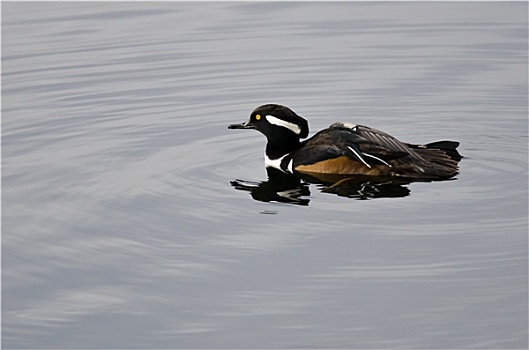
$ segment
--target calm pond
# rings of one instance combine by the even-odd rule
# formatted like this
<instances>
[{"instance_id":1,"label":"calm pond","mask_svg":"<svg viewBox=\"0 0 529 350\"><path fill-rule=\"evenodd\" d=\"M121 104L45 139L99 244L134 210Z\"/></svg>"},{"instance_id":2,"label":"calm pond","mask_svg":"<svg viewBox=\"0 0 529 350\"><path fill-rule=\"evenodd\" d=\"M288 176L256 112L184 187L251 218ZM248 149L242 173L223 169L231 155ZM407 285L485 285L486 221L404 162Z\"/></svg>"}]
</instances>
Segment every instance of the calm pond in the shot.
<instances>
[{"instance_id":1,"label":"calm pond","mask_svg":"<svg viewBox=\"0 0 529 350\"><path fill-rule=\"evenodd\" d=\"M518 348L528 348L528 2L198 2L2 2L2 347L11 348ZM267 102L287 105L309 121L311 134L337 121L367 125L387 132L404 141L418 143L447 139L461 141L460 173L450 181L402 183L359 183L329 188L328 184L269 179L263 163L265 138L255 131L227 130L228 124L245 121L254 108Z\"/></svg>"}]
</instances>

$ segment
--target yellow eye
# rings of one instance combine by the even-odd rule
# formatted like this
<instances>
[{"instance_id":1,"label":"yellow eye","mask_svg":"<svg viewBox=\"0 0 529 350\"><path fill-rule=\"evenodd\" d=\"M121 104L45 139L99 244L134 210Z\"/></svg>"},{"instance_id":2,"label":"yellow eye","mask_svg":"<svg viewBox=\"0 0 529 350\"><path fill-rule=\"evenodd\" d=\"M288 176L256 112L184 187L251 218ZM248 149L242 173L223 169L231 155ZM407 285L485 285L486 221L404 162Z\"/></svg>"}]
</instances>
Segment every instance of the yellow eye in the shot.
<instances>
[{"instance_id":1,"label":"yellow eye","mask_svg":"<svg viewBox=\"0 0 529 350\"><path fill-rule=\"evenodd\" d=\"M255 118L257 121L261 119L261 117L258 113L255 117Z\"/></svg>"}]
</instances>

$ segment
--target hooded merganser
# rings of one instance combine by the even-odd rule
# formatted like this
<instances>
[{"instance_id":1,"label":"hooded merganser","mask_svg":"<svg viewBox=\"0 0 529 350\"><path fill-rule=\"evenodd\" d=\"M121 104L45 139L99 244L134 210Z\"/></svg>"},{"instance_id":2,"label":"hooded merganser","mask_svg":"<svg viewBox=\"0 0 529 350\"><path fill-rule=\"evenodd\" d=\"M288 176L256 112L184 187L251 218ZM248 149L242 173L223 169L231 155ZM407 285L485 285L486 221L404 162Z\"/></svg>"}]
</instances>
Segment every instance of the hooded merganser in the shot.
<instances>
[{"instance_id":1,"label":"hooded merganser","mask_svg":"<svg viewBox=\"0 0 529 350\"><path fill-rule=\"evenodd\" d=\"M265 154L265 166L279 169L287 173L386 176L394 176L421 179L437 179L450 178L458 173L458 163L462 157L456 149L460 143L453 141L439 141L423 145L405 143L384 132L365 126L339 122L331 124L329 128L320 131L306 141L300 141L308 136L309 130L307 121L287 107L275 104L265 104L255 109L251 114L249 120L240 124L229 125L228 129L255 129L261 132L267 139Z\"/></svg>"}]
</instances>

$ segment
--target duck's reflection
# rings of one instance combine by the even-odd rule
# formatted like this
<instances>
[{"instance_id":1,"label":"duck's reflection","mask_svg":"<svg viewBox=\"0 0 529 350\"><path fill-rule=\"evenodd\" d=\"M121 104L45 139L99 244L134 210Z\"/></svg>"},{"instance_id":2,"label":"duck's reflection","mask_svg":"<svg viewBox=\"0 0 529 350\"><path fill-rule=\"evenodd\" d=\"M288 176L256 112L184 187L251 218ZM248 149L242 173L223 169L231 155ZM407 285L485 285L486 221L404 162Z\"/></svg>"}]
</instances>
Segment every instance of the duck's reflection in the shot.
<instances>
[{"instance_id":1,"label":"duck's reflection","mask_svg":"<svg viewBox=\"0 0 529 350\"><path fill-rule=\"evenodd\" d=\"M409 180L390 178L377 178L362 176L352 176L320 175L317 177L301 174L294 175L285 173L275 168L266 168L268 177L268 181L257 182L238 180L231 181L231 185L238 190L248 191L255 200L266 202L279 202L296 204L301 205L308 205L310 200L305 197L310 196L309 184L312 183L317 185L321 192L330 193L340 196L364 200L367 199L404 197L410 195L410 190L405 186L413 182Z\"/></svg>"},{"instance_id":2,"label":"duck's reflection","mask_svg":"<svg viewBox=\"0 0 529 350\"><path fill-rule=\"evenodd\" d=\"M231 185L236 189L250 192L253 199L265 202L281 202L302 205L308 205L310 199L300 198L303 196L309 196L310 192L308 184L304 183L301 179L293 175L285 173L275 168L267 168L268 179L267 181L257 182L246 181L237 179L238 180L231 181Z\"/></svg>"}]
</instances>

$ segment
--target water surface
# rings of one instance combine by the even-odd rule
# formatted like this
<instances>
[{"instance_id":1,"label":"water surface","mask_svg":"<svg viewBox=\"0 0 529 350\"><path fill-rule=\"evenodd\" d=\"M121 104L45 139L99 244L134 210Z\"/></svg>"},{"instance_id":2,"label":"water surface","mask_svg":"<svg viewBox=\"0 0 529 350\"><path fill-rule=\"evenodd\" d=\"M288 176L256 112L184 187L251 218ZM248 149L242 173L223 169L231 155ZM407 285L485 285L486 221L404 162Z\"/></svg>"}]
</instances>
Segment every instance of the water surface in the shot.
<instances>
[{"instance_id":1,"label":"water surface","mask_svg":"<svg viewBox=\"0 0 529 350\"><path fill-rule=\"evenodd\" d=\"M528 112L527 3L437 3L287 2L157 3L7 2L2 7L2 346L15 348L527 348ZM459 175L451 181L400 184L388 194L369 187L330 191L323 185L301 182L296 203L256 198L243 185L259 186L269 181L263 165L264 138L256 132L227 130L227 124L244 121L256 106L272 102L287 105L309 120L312 133L338 120L379 128L407 142L425 143L441 139L460 140L463 158Z\"/></svg>"}]
</instances>

